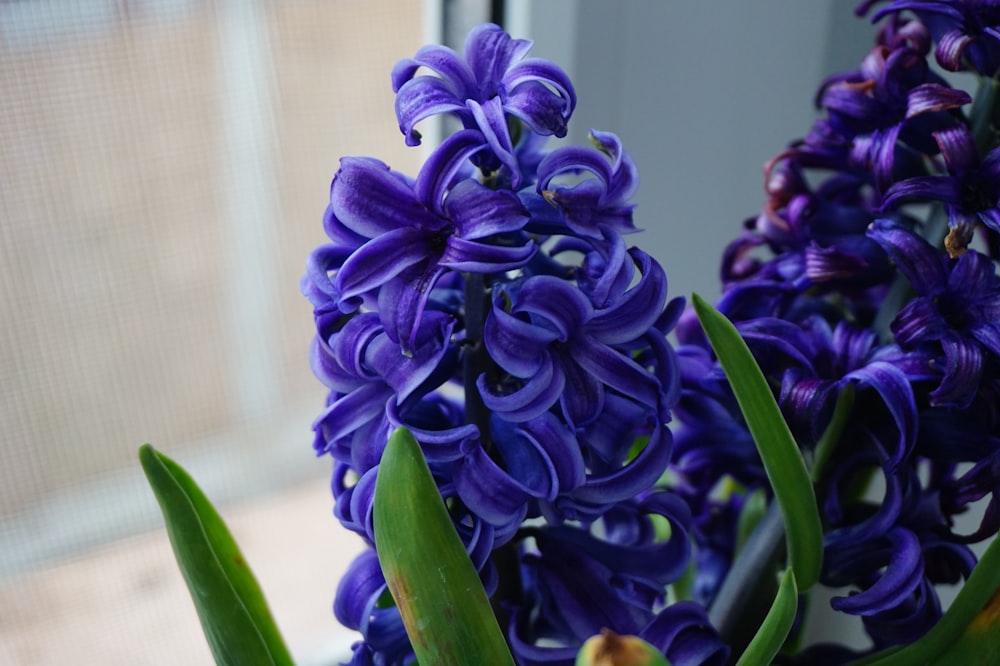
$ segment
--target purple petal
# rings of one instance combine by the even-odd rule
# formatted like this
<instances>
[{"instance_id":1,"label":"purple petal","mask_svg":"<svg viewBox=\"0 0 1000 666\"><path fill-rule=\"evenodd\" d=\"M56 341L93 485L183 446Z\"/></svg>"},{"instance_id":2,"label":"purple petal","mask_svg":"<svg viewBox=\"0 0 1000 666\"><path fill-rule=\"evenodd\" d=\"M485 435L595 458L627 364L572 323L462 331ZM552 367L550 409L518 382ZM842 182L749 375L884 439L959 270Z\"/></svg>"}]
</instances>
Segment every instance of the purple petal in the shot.
<instances>
[{"instance_id":1,"label":"purple petal","mask_svg":"<svg viewBox=\"0 0 1000 666\"><path fill-rule=\"evenodd\" d=\"M943 337L949 329L946 322L930 298L914 298L902 308L890 326L896 341L905 348L924 341L937 340Z\"/></svg>"},{"instance_id":2,"label":"purple petal","mask_svg":"<svg viewBox=\"0 0 1000 666\"><path fill-rule=\"evenodd\" d=\"M973 170L979 163L975 140L968 128L963 124L959 124L952 127L932 133L944 158L949 173L953 175L963 175Z\"/></svg>"},{"instance_id":3,"label":"purple petal","mask_svg":"<svg viewBox=\"0 0 1000 666\"><path fill-rule=\"evenodd\" d=\"M484 328L484 341L488 352L495 362L503 369L516 377L526 379L537 373L544 362L548 344L558 339L558 333L525 321L506 312L495 303Z\"/></svg>"},{"instance_id":4,"label":"purple petal","mask_svg":"<svg viewBox=\"0 0 1000 666\"><path fill-rule=\"evenodd\" d=\"M962 57L966 49L973 42L973 37L956 28L946 32L938 38L938 43L935 49L935 58L942 67L950 71L958 71L962 69L961 63Z\"/></svg>"},{"instance_id":5,"label":"purple petal","mask_svg":"<svg viewBox=\"0 0 1000 666\"><path fill-rule=\"evenodd\" d=\"M492 525L500 527L513 523L519 523L524 517L529 499L537 494L514 479L492 461L481 446L477 446L463 458L456 461L453 467L453 476L456 490L464 503L478 516Z\"/></svg>"},{"instance_id":6,"label":"purple petal","mask_svg":"<svg viewBox=\"0 0 1000 666\"><path fill-rule=\"evenodd\" d=\"M544 451L551 467L551 472L558 493L565 493L573 490L584 483L586 476L585 464L578 441L572 428L561 422L552 413L544 413L540 417L524 423L513 430L518 436L540 451Z\"/></svg>"},{"instance_id":7,"label":"purple petal","mask_svg":"<svg viewBox=\"0 0 1000 666\"><path fill-rule=\"evenodd\" d=\"M655 377L629 357L587 336L579 336L573 340L571 353L578 365L608 386L637 401L659 411L661 404L661 387Z\"/></svg>"},{"instance_id":8,"label":"purple petal","mask_svg":"<svg viewBox=\"0 0 1000 666\"><path fill-rule=\"evenodd\" d=\"M414 58L401 60L394 66L391 77L394 92L398 92L405 83L412 79L419 67L426 67L441 75L456 97L464 99L474 93L476 88L475 79L467 64L450 48L439 45L428 45L420 48Z\"/></svg>"},{"instance_id":9,"label":"purple petal","mask_svg":"<svg viewBox=\"0 0 1000 666\"><path fill-rule=\"evenodd\" d=\"M481 239L498 234L521 230L530 219L529 213L515 194L506 190L492 190L473 180L466 180L459 183L449 191L445 203L445 210L455 227L456 234L462 238L472 240Z\"/></svg>"},{"instance_id":10,"label":"purple petal","mask_svg":"<svg viewBox=\"0 0 1000 666\"><path fill-rule=\"evenodd\" d=\"M335 284L343 298L360 295L378 287L400 274L405 269L428 259L432 255L431 238L424 230L404 227L381 235L369 241L350 256L337 274Z\"/></svg>"},{"instance_id":11,"label":"purple petal","mask_svg":"<svg viewBox=\"0 0 1000 666\"><path fill-rule=\"evenodd\" d=\"M663 652L672 666L724 666L728 661L729 649L722 641L701 605L692 601L681 601L667 607L640 632L639 636Z\"/></svg>"},{"instance_id":12,"label":"purple petal","mask_svg":"<svg viewBox=\"0 0 1000 666\"><path fill-rule=\"evenodd\" d=\"M335 176L331 188L331 205L333 214L345 227L367 238L373 238L385 233L403 228L437 228L441 223L417 201L410 186L390 170L384 163L368 158L344 157L341 161L341 167Z\"/></svg>"},{"instance_id":13,"label":"purple petal","mask_svg":"<svg viewBox=\"0 0 1000 666\"><path fill-rule=\"evenodd\" d=\"M405 427L409 429L417 440L428 461L432 463L449 462L462 457L467 451L471 441L479 438L480 434L478 429L475 425L467 424L441 430L431 430L414 425L413 421L400 412L399 406L395 400L389 402L386 411L388 422L394 427Z\"/></svg>"},{"instance_id":14,"label":"purple petal","mask_svg":"<svg viewBox=\"0 0 1000 666\"><path fill-rule=\"evenodd\" d=\"M520 189L520 183L521 175L503 105L499 98L492 98L483 103L472 100L466 100L466 106L475 121L487 144L499 161L511 171L511 186L514 191Z\"/></svg>"},{"instance_id":15,"label":"purple petal","mask_svg":"<svg viewBox=\"0 0 1000 666\"><path fill-rule=\"evenodd\" d=\"M647 443L639 455L624 466L608 474L591 474L584 485L569 494L572 498L580 501L598 504L608 504L623 501L652 486L663 473L670 460L673 440L669 430L660 426L657 421Z\"/></svg>"},{"instance_id":16,"label":"purple petal","mask_svg":"<svg viewBox=\"0 0 1000 666\"><path fill-rule=\"evenodd\" d=\"M504 109L519 119L533 131L542 135L554 135L560 138L566 136L570 106L565 99L554 94L552 90L539 81L525 81L510 91Z\"/></svg>"},{"instance_id":17,"label":"purple petal","mask_svg":"<svg viewBox=\"0 0 1000 666\"><path fill-rule=\"evenodd\" d=\"M463 114L466 110L464 100L456 95L451 83L443 79L427 76L421 76L408 81L399 88L395 101L395 111L399 127L405 138L407 146L421 145L421 135L413 129L420 122L434 115L445 113Z\"/></svg>"},{"instance_id":18,"label":"purple petal","mask_svg":"<svg viewBox=\"0 0 1000 666\"><path fill-rule=\"evenodd\" d=\"M444 252L439 261L439 265L453 270L474 273L488 274L514 270L524 266L539 248L531 239L521 246L508 246L494 245L466 240L453 236L447 240Z\"/></svg>"},{"instance_id":19,"label":"purple petal","mask_svg":"<svg viewBox=\"0 0 1000 666\"><path fill-rule=\"evenodd\" d=\"M545 540L541 543L542 555L538 562L539 582L551 597L551 607L557 609L573 634L580 640L599 633L602 628L609 628L618 633L635 635L642 627L642 611L626 604L611 585L614 575L613 570L580 552L577 548L556 540Z\"/></svg>"},{"instance_id":20,"label":"purple petal","mask_svg":"<svg viewBox=\"0 0 1000 666\"><path fill-rule=\"evenodd\" d=\"M525 281L518 292L512 311L516 313L529 313L544 320L546 325L558 332L561 340L566 341L578 333L581 327L585 325L593 315L593 309L588 299L577 287L561 279L546 275L532 277Z\"/></svg>"},{"instance_id":21,"label":"purple petal","mask_svg":"<svg viewBox=\"0 0 1000 666\"><path fill-rule=\"evenodd\" d=\"M327 407L315 420L313 424L314 429L322 428L325 437L331 441L348 436L365 424L384 415L386 405L392 396L392 389L380 382L374 382L365 385L340 398Z\"/></svg>"},{"instance_id":22,"label":"purple petal","mask_svg":"<svg viewBox=\"0 0 1000 666\"><path fill-rule=\"evenodd\" d=\"M948 335L940 340L945 358L944 376L940 384L930 395L930 405L935 406L952 406L962 408L968 407L974 397L979 386L984 361L982 349L976 342L967 340L957 335Z\"/></svg>"},{"instance_id":23,"label":"purple petal","mask_svg":"<svg viewBox=\"0 0 1000 666\"><path fill-rule=\"evenodd\" d=\"M918 425L917 409L912 387L902 371L888 362L874 362L850 373L845 378L859 381L861 387L870 386L879 394L893 418L899 433L899 442L895 452L891 456L887 464L887 470L891 472L910 454L915 444Z\"/></svg>"},{"instance_id":24,"label":"purple petal","mask_svg":"<svg viewBox=\"0 0 1000 666\"><path fill-rule=\"evenodd\" d=\"M544 355L542 364L535 375L528 379L521 388L509 393L495 393L487 383L485 374L478 377L477 386L485 405L508 420L518 422L528 421L543 414L561 397L565 384L565 375L557 368L549 355Z\"/></svg>"},{"instance_id":25,"label":"purple petal","mask_svg":"<svg viewBox=\"0 0 1000 666\"><path fill-rule=\"evenodd\" d=\"M936 83L925 83L911 90L907 99L907 110L906 117L910 118L925 113L941 111L959 107L972 102L972 98L964 91L952 88L948 86Z\"/></svg>"},{"instance_id":26,"label":"purple petal","mask_svg":"<svg viewBox=\"0 0 1000 666\"><path fill-rule=\"evenodd\" d=\"M627 342L635 339L644 333L654 324L662 311L666 300L667 286L666 275L658 263L645 253L634 248L629 252L640 268L642 276L637 284L626 292L619 300L610 307L596 312L587 325L587 331L598 340L607 344L617 344Z\"/></svg>"},{"instance_id":27,"label":"purple petal","mask_svg":"<svg viewBox=\"0 0 1000 666\"><path fill-rule=\"evenodd\" d=\"M567 422L572 426L582 426L597 418L604 406L604 390L601 381L569 358L560 358L560 366L565 379L565 389L560 399L560 405Z\"/></svg>"},{"instance_id":28,"label":"purple petal","mask_svg":"<svg viewBox=\"0 0 1000 666\"><path fill-rule=\"evenodd\" d=\"M871 587L855 595L847 597L834 597L831 601L831 606L836 610L853 614L866 616L892 609L899 605L912 595L923 577L924 569L919 539L911 531L901 528L894 528L888 535L892 548L892 554L885 571Z\"/></svg>"},{"instance_id":29,"label":"purple petal","mask_svg":"<svg viewBox=\"0 0 1000 666\"><path fill-rule=\"evenodd\" d=\"M538 178L537 191L540 193L549 188L551 180L558 175L578 173L582 171L588 171L592 173L599 179L605 190L612 179L613 175L607 159L598 151L587 148L570 146L554 150L547 155L538 166Z\"/></svg>"},{"instance_id":30,"label":"purple petal","mask_svg":"<svg viewBox=\"0 0 1000 666\"><path fill-rule=\"evenodd\" d=\"M386 584L374 549L369 549L364 551L354 559L342 577L338 586L334 604L334 613L339 622L350 629L358 630L367 619L372 607L385 588Z\"/></svg>"},{"instance_id":31,"label":"purple petal","mask_svg":"<svg viewBox=\"0 0 1000 666\"><path fill-rule=\"evenodd\" d=\"M415 196L427 209L435 211L439 215L444 216L444 205L446 192L451 187L456 176L466 165L470 157L484 148L484 139L481 133L475 130L463 130L450 135L428 158L422 167L414 185ZM438 228L442 227L442 222L438 220L434 226Z\"/></svg>"},{"instance_id":32,"label":"purple petal","mask_svg":"<svg viewBox=\"0 0 1000 666\"><path fill-rule=\"evenodd\" d=\"M886 220L875 220L866 233L881 246L919 294L927 296L939 292L948 281L943 256L928 243L915 234Z\"/></svg>"},{"instance_id":33,"label":"purple petal","mask_svg":"<svg viewBox=\"0 0 1000 666\"><path fill-rule=\"evenodd\" d=\"M411 354L417 343L417 339L426 306L431 293L438 280L446 270L435 262L428 262L422 267L417 265L399 278L388 281L380 288L378 296L378 308L381 320L391 340L401 344L403 354Z\"/></svg>"},{"instance_id":34,"label":"purple petal","mask_svg":"<svg viewBox=\"0 0 1000 666\"><path fill-rule=\"evenodd\" d=\"M961 196L958 183L954 178L946 176L921 176L907 179L896 183L887 190L879 206L878 211L883 212L888 211L898 204L914 201L938 201L955 204L960 202Z\"/></svg>"},{"instance_id":35,"label":"purple petal","mask_svg":"<svg viewBox=\"0 0 1000 666\"><path fill-rule=\"evenodd\" d=\"M513 39L497 25L486 23L474 27L467 35L464 46L465 59L479 84L498 84L512 64L522 59L532 47L531 40Z\"/></svg>"}]
</instances>

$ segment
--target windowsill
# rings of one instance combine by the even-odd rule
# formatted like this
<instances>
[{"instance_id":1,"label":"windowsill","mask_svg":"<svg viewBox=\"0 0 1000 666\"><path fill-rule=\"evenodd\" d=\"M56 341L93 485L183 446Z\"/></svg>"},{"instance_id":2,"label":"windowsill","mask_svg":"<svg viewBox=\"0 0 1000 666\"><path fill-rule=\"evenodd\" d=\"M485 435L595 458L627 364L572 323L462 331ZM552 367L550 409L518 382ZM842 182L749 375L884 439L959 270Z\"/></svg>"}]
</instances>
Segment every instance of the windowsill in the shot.
<instances>
[{"instance_id":1,"label":"windowsill","mask_svg":"<svg viewBox=\"0 0 1000 666\"><path fill-rule=\"evenodd\" d=\"M39 571L0 582L0 662L43 666L70 663L140 664L212 664L212 660L195 612L163 528L106 545ZM346 657L357 634L340 626L332 615L332 602L337 582L355 555L364 548L361 539L341 528L332 515L329 488L322 480L314 480L222 512L264 590L277 622L298 666L320 666Z\"/></svg>"}]
</instances>

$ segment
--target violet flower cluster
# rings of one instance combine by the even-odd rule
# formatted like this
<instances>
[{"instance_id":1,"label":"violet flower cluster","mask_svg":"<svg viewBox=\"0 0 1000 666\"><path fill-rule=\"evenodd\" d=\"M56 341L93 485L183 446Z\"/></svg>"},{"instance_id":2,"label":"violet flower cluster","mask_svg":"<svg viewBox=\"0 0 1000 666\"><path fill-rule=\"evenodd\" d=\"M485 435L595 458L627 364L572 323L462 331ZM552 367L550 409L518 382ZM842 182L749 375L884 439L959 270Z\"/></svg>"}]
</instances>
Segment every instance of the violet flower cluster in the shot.
<instances>
[{"instance_id":1,"label":"violet flower cluster","mask_svg":"<svg viewBox=\"0 0 1000 666\"><path fill-rule=\"evenodd\" d=\"M314 423L316 452L334 457L335 516L373 545L373 484L389 432L405 425L419 442L458 531L494 605L520 664L571 664L581 644L604 628L645 638L676 664L723 664L728 654L699 603L671 603L666 587L686 572L691 554L689 505L658 484L670 461L674 441L667 425L681 392L677 355L665 339L683 310L682 299L667 300L667 279L657 261L624 239L634 231L632 198L638 185L637 168L614 133L592 131L592 147L545 148L549 137L564 137L577 97L565 73L549 61L526 57L532 42L512 38L493 24L472 30L462 55L442 46L426 46L391 72L399 126L409 146L421 143L415 125L439 113L457 117L461 127L434 149L414 179L368 156L344 158L334 178L324 224L330 242L312 252L301 287L313 305L317 332L310 356L314 372L330 391L326 408ZM390 602L374 549L358 557L340 584L334 607L338 620L363 635L354 650L353 664L406 664L414 659L399 613Z\"/></svg>"},{"instance_id":2,"label":"violet flower cluster","mask_svg":"<svg viewBox=\"0 0 1000 666\"><path fill-rule=\"evenodd\" d=\"M965 580L978 560L969 546L995 535L1000 527L1000 284L996 273L1000 252L1000 80L1000 6L993 2L896 0L888 3L866 2L857 11L882 22L875 45L857 70L828 78L816 96L822 114L808 133L765 165L767 204L725 251L721 272L724 288L718 308L733 320L753 351L812 467L825 535L822 583L836 589L832 609L859 618L873 650L915 641L933 626L942 613L937 586ZM731 393L696 322L684 318L678 328L682 397L676 409L675 488L691 506L696 569L695 599L710 605L734 562L739 517L754 490L770 493L763 469ZM843 647L813 646L801 658L839 664L856 655ZM969 526L958 527L955 520L980 499L985 505ZM978 92L954 87L955 81L977 81Z\"/></svg>"},{"instance_id":3,"label":"violet flower cluster","mask_svg":"<svg viewBox=\"0 0 1000 666\"><path fill-rule=\"evenodd\" d=\"M330 391L325 409L315 421L315 451L333 456L335 516L373 546L354 562L338 589L334 609L339 621L361 633L352 664L408 664L415 658L375 557L372 509L375 475L390 431L402 425L414 432L519 664L572 664L581 643L604 628L645 638L677 666L725 663L742 640L718 619L720 593L729 573L750 571L738 535L755 497L771 500L768 479L724 375L696 321L679 298L668 300L666 274L650 255L625 241L631 232L638 170L614 133L591 131L592 147L547 147L550 139L564 137L577 100L572 84L557 65L527 56L531 44L488 24L470 32L463 55L441 46L427 46L392 70L397 119L408 146L420 144L419 122L443 113L461 127L438 145L414 179L368 156L344 158L333 180L324 226L330 241L311 254L302 286L314 309L317 333L311 355L314 372ZM967 0L865 2L858 11L882 23L875 45L857 70L830 77L816 95L821 115L809 132L766 164L766 204L723 253L720 310L736 323L768 380L811 468L824 529L823 584L836 589L832 609L859 618L872 651L915 641L942 616L937 587L966 579L978 560L970 547L1000 530L1000 95L1000 11L995 3ZM861 654L844 646L815 644L786 659L843 663ZM975 502L986 508L968 530L955 525ZM955 83L977 79L978 92L955 87Z\"/></svg>"}]
</instances>

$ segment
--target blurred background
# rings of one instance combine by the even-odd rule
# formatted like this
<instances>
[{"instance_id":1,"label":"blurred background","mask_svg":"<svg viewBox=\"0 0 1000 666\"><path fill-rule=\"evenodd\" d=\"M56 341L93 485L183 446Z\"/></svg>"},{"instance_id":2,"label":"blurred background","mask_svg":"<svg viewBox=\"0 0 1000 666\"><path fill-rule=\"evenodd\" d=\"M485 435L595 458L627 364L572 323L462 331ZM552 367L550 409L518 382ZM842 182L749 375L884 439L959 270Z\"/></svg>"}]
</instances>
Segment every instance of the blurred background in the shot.
<instances>
[{"instance_id":1,"label":"blurred background","mask_svg":"<svg viewBox=\"0 0 1000 666\"><path fill-rule=\"evenodd\" d=\"M0 664L197 664L211 661L135 454L148 441L187 467L223 512L259 578L298 664L332 664L354 638L338 626L330 609L337 579L362 543L335 523L328 486L330 461L312 456L310 423L321 407L324 392L307 367L312 314L297 287L307 253L324 240L321 223L331 178L342 155L372 155L414 176L424 153L405 147L393 114L389 70L425 42L443 40L459 48L468 27L483 20L501 20L515 36L535 39L533 54L561 63L577 85L579 103L569 139L582 144L590 127L617 132L640 166L637 242L665 265L673 294L719 295L716 267L724 244L761 205L761 164L811 125L813 92L826 73L854 68L870 47L872 30L852 15L854 0L685 2L573 0L215 0L10 0L0 3L0 288L4 305L0 336Z\"/></svg>"}]
</instances>

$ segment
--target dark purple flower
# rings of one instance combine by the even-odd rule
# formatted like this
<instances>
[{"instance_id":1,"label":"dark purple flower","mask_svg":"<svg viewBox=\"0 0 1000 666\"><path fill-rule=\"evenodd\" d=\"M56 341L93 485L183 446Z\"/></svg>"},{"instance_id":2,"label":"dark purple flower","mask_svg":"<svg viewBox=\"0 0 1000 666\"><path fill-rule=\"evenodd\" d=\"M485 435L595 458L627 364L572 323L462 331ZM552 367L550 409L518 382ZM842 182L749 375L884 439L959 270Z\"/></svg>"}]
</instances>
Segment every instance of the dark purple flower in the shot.
<instances>
[{"instance_id":1,"label":"dark purple flower","mask_svg":"<svg viewBox=\"0 0 1000 666\"><path fill-rule=\"evenodd\" d=\"M976 222L981 222L995 232L1000 232L1000 147L994 148L980 161L973 136L965 125L958 125L933 134L940 149L948 174L914 177L896 183L886 191L880 207L883 212L909 201L939 201L946 204L950 223L957 233L966 235L965 241L953 240L949 249L953 256L965 250Z\"/></svg>"},{"instance_id":2,"label":"dark purple flower","mask_svg":"<svg viewBox=\"0 0 1000 666\"><path fill-rule=\"evenodd\" d=\"M897 225L881 220L874 224L870 232L871 237L883 247L917 293L898 313L891 326L897 342L905 349L925 345L935 345L943 358L939 370L942 376L939 386L930 394L931 405L968 406L978 388L985 360L1000 355L1000 283L994 263L986 256L974 250L968 250L956 259L949 259L915 234Z\"/></svg>"},{"instance_id":3,"label":"dark purple flower","mask_svg":"<svg viewBox=\"0 0 1000 666\"><path fill-rule=\"evenodd\" d=\"M362 297L395 280L390 299L392 306L380 309L390 337L400 340L407 352L412 347L421 316L434 285L446 270L485 273L508 271L524 265L536 250L534 242L517 239L500 243L495 237L519 231L528 220L528 214L514 194L503 190L491 190L472 179L455 179L471 155L481 149L477 131L469 130L452 135L426 162L415 182L410 185L381 162L363 158L344 158L331 188L331 205L335 227L342 227L367 240L343 261L332 284L345 312L358 306Z\"/></svg>"},{"instance_id":4,"label":"dark purple flower","mask_svg":"<svg viewBox=\"0 0 1000 666\"><path fill-rule=\"evenodd\" d=\"M937 42L935 56L939 64L946 69L956 71L970 68L986 77L995 77L1000 69L1000 7L994 0L895 0L872 16L874 22L888 14L909 10L916 14L929 28L933 39ZM860 11L866 11L871 2L866 2Z\"/></svg>"},{"instance_id":5,"label":"dark purple flower","mask_svg":"<svg viewBox=\"0 0 1000 666\"><path fill-rule=\"evenodd\" d=\"M632 216L634 205L630 201L638 189L638 169L628 153L623 150L619 138L611 133L591 130L591 138L595 148L566 147L553 150L539 164L537 190L547 202L556 208L563 224L576 234L600 239L607 230L619 233L635 232ZM559 185L562 176L573 176L573 184ZM580 174L587 174L593 177L581 179Z\"/></svg>"},{"instance_id":6,"label":"dark purple flower","mask_svg":"<svg viewBox=\"0 0 1000 666\"><path fill-rule=\"evenodd\" d=\"M507 115L517 118L537 134L565 136L568 120L576 104L575 92L566 74L557 66L546 60L525 57L532 45L530 40L513 39L497 25L483 24L472 30L466 39L464 58L447 47L434 45L422 47L412 59L401 60L392 71L392 84L396 95L396 115L408 145L419 145L420 135L413 129L421 120L440 113L455 114L467 129L477 128L484 145L488 145L499 162L511 168L516 180L518 170ZM421 66L431 70L438 76L416 75Z\"/></svg>"},{"instance_id":7,"label":"dark purple flower","mask_svg":"<svg viewBox=\"0 0 1000 666\"><path fill-rule=\"evenodd\" d=\"M880 191L889 186L893 179L897 153L903 150L904 143L924 153L935 148L928 138L929 132L955 122L946 114L940 113L972 102L971 97L963 91L953 89L942 79L930 71L923 54L904 43L902 47L893 48L879 45L865 58L858 72L831 78L821 89L820 103L830 114L832 123L845 135L852 137L847 157L850 163L871 171Z\"/></svg>"},{"instance_id":8,"label":"dark purple flower","mask_svg":"<svg viewBox=\"0 0 1000 666\"><path fill-rule=\"evenodd\" d=\"M606 389L613 389L651 408L666 418L662 387L658 378L615 347L632 342L647 332L661 314L666 297L666 279L660 266L643 252L634 249L629 252L642 274L636 285L617 294L608 307L597 309L579 288L564 280L549 276L531 276L515 289L497 291L486 326L484 339L490 355L510 378L500 381L484 376L478 381L486 405L509 420L525 421L544 413L558 402L566 421L576 425L584 425L596 418L603 408Z\"/></svg>"}]
</instances>

